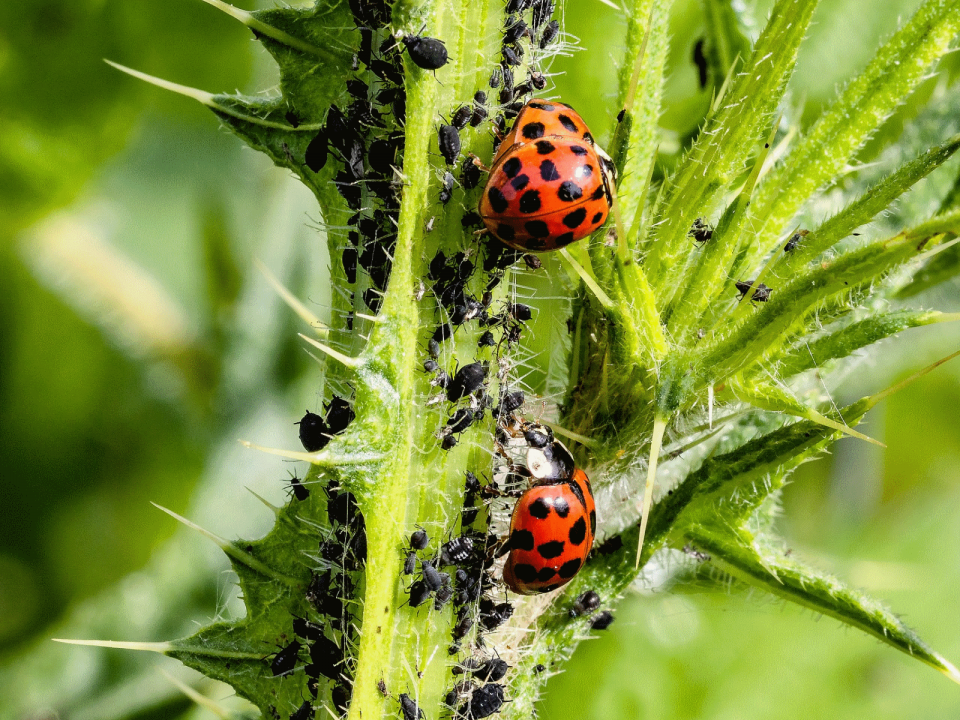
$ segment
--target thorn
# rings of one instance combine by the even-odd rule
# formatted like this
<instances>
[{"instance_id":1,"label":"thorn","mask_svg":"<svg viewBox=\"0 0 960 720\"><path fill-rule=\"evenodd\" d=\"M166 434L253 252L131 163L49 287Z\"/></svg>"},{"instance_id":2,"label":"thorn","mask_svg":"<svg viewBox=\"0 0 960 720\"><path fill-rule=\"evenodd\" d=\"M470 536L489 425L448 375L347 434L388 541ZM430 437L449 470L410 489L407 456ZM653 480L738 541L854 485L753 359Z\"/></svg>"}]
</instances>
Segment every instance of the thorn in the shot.
<instances>
[{"instance_id":1,"label":"thorn","mask_svg":"<svg viewBox=\"0 0 960 720\"><path fill-rule=\"evenodd\" d=\"M246 487L249 492L277 515L279 514L281 508L274 505L261 496L250 488Z\"/></svg>"},{"instance_id":2,"label":"thorn","mask_svg":"<svg viewBox=\"0 0 960 720\"><path fill-rule=\"evenodd\" d=\"M310 344L319 349L331 357L339 361L348 368L355 369L361 367L364 363L359 359L349 357L335 350L327 345L308 337L299 332L299 336Z\"/></svg>"},{"instance_id":3,"label":"thorn","mask_svg":"<svg viewBox=\"0 0 960 720\"><path fill-rule=\"evenodd\" d=\"M158 509L166 513L186 526L198 532L214 542L231 558L264 575L291 585L298 585L301 583L297 579L282 575L244 551L239 549L236 545L207 530L178 514L156 503L150 502Z\"/></svg>"},{"instance_id":4,"label":"thorn","mask_svg":"<svg viewBox=\"0 0 960 720\"><path fill-rule=\"evenodd\" d=\"M51 638L54 642L72 645L90 646L117 649L153 652L165 654L175 649L173 644L166 642L142 642L120 641L89 640L73 639Z\"/></svg>"},{"instance_id":5,"label":"thorn","mask_svg":"<svg viewBox=\"0 0 960 720\"><path fill-rule=\"evenodd\" d=\"M384 322L383 321L380 316L374 316L357 312L355 312L354 315L359 318L370 321L376 323Z\"/></svg>"},{"instance_id":6,"label":"thorn","mask_svg":"<svg viewBox=\"0 0 960 720\"><path fill-rule=\"evenodd\" d=\"M883 448L887 447L885 444L859 432L842 423L831 420L820 413L812 409L807 409L805 417L814 422L839 431L850 436L860 439Z\"/></svg>"},{"instance_id":7,"label":"thorn","mask_svg":"<svg viewBox=\"0 0 960 720\"><path fill-rule=\"evenodd\" d=\"M138 71L110 60L104 59L107 64L124 73L158 87L195 100L219 113L236 119L265 127L283 130L291 132L317 131L322 128L322 124L302 124L295 128L288 124L271 121L241 113L233 108L218 103L214 95L205 91L175 83Z\"/></svg>"},{"instance_id":8,"label":"thorn","mask_svg":"<svg viewBox=\"0 0 960 720\"><path fill-rule=\"evenodd\" d=\"M230 712L216 703L211 699L201 694L197 690L171 675L167 671L160 669L159 673L191 700L199 706L204 708L221 718L227 719L233 717Z\"/></svg>"},{"instance_id":9,"label":"thorn","mask_svg":"<svg viewBox=\"0 0 960 720\"><path fill-rule=\"evenodd\" d=\"M935 655L943 667L938 668L943 674L955 683L960 684L960 671L955 666L940 655Z\"/></svg>"},{"instance_id":10,"label":"thorn","mask_svg":"<svg viewBox=\"0 0 960 720\"><path fill-rule=\"evenodd\" d=\"M960 237L958 237L945 243L938 245L930 250L919 255L913 260L923 262L935 255L960 242ZM944 233L938 235L934 235L931 239L931 241L935 241L943 237L946 234Z\"/></svg>"},{"instance_id":11,"label":"thorn","mask_svg":"<svg viewBox=\"0 0 960 720\"><path fill-rule=\"evenodd\" d=\"M341 465L361 465L380 461L386 458L386 453L359 453L350 455L334 454L327 451L323 451L316 453L311 453L273 448L258 445L249 441L241 440L239 442L245 447L285 458L309 462L315 465L333 467Z\"/></svg>"},{"instance_id":12,"label":"thorn","mask_svg":"<svg viewBox=\"0 0 960 720\"><path fill-rule=\"evenodd\" d=\"M270 271L263 262L256 257L253 262L281 298L304 322L314 328L320 336L325 336L330 329L293 295Z\"/></svg>"},{"instance_id":13,"label":"thorn","mask_svg":"<svg viewBox=\"0 0 960 720\"><path fill-rule=\"evenodd\" d=\"M906 387L938 367L955 358L960 356L960 351L957 351L931 364L891 387L872 396L868 400L870 408L874 406L887 397Z\"/></svg>"},{"instance_id":14,"label":"thorn","mask_svg":"<svg viewBox=\"0 0 960 720\"><path fill-rule=\"evenodd\" d=\"M658 460L661 446L668 419L657 417L654 422L647 475L643 497L641 523L640 527L636 559L635 570L639 570L642 550L651 506Z\"/></svg>"},{"instance_id":15,"label":"thorn","mask_svg":"<svg viewBox=\"0 0 960 720\"><path fill-rule=\"evenodd\" d=\"M612 309L615 305L602 289L592 275L572 257L567 248L561 248L559 251L560 256L566 261L594 294L603 307L607 309Z\"/></svg>"},{"instance_id":16,"label":"thorn","mask_svg":"<svg viewBox=\"0 0 960 720\"><path fill-rule=\"evenodd\" d=\"M273 26L259 20L251 13L235 7L220 0L202 0L237 20L249 28L276 41L303 52L320 57L329 58L329 53L300 39L286 33Z\"/></svg>"}]
</instances>

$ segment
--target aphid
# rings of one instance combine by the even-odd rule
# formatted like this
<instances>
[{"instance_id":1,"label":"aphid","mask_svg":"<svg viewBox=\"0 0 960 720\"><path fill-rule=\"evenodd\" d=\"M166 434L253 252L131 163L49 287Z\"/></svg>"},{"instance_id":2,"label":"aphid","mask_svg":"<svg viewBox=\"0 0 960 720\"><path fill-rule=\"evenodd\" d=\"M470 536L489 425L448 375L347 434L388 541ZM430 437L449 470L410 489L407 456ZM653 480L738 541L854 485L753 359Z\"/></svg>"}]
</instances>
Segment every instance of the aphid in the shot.
<instances>
[{"instance_id":1,"label":"aphid","mask_svg":"<svg viewBox=\"0 0 960 720\"><path fill-rule=\"evenodd\" d=\"M449 602L453 595L453 590L448 584L436 591L434 601L434 609L439 611Z\"/></svg>"},{"instance_id":2,"label":"aphid","mask_svg":"<svg viewBox=\"0 0 960 720\"><path fill-rule=\"evenodd\" d=\"M428 373L432 373L436 372L439 368L438 364L435 360L431 359L426 359L423 364L424 371Z\"/></svg>"},{"instance_id":3,"label":"aphid","mask_svg":"<svg viewBox=\"0 0 960 720\"><path fill-rule=\"evenodd\" d=\"M404 720L420 720L425 718L425 714L419 707L416 701L415 701L406 693L399 694L399 699Z\"/></svg>"},{"instance_id":4,"label":"aphid","mask_svg":"<svg viewBox=\"0 0 960 720\"><path fill-rule=\"evenodd\" d=\"M751 300L754 302L767 302L773 290L762 283L758 283L754 289ZM753 286L755 281L737 281L735 284L736 289L740 292L740 299L742 300L750 290L751 286Z\"/></svg>"},{"instance_id":5,"label":"aphid","mask_svg":"<svg viewBox=\"0 0 960 720\"><path fill-rule=\"evenodd\" d=\"M304 449L308 452L316 452L323 449L330 441L330 431L324 419L318 415L313 413L308 410L301 420L295 423L299 425L299 437Z\"/></svg>"},{"instance_id":6,"label":"aphid","mask_svg":"<svg viewBox=\"0 0 960 720\"><path fill-rule=\"evenodd\" d=\"M292 641L288 645L277 652L271 663L271 670L274 676L284 675L293 671L297 664L299 652L303 645L298 641Z\"/></svg>"},{"instance_id":7,"label":"aphid","mask_svg":"<svg viewBox=\"0 0 960 720\"><path fill-rule=\"evenodd\" d=\"M409 592L409 605L415 608L422 604L430 597L431 591L423 580L416 580L411 585Z\"/></svg>"},{"instance_id":8,"label":"aphid","mask_svg":"<svg viewBox=\"0 0 960 720\"><path fill-rule=\"evenodd\" d=\"M444 544L441 549L441 559L444 564L451 565L458 565L466 562L472 556L474 544L471 537L465 535L453 539Z\"/></svg>"},{"instance_id":9,"label":"aphid","mask_svg":"<svg viewBox=\"0 0 960 720\"><path fill-rule=\"evenodd\" d=\"M507 20L507 29L504 34L503 38L503 42L512 44L517 42L522 36L528 33L528 29L526 23L521 19L517 19L513 20L512 18Z\"/></svg>"},{"instance_id":10,"label":"aphid","mask_svg":"<svg viewBox=\"0 0 960 720\"><path fill-rule=\"evenodd\" d=\"M522 322L529 321L532 317L532 311L529 305L517 303L508 306L508 313L516 320Z\"/></svg>"},{"instance_id":11,"label":"aphid","mask_svg":"<svg viewBox=\"0 0 960 720\"><path fill-rule=\"evenodd\" d=\"M412 575L415 571L417 556L415 551L411 550L407 555L405 559L402 571L403 575Z\"/></svg>"},{"instance_id":12,"label":"aphid","mask_svg":"<svg viewBox=\"0 0 960 720\"><path fill-rule=\"evenodd\" d=\"M453 165L460 154L461 144L459 133L453 125L441 125L438 134L440 151L445 160L448 165Z\"/></svg>"},{"instance_id":13,"label":"aphid","mask_svg":"<svg viewBox=\"0 0 960 720\"><path fill-rule=\"evenodd\" d=\"M304 618L295 618L293 622L293 630L296 635L310 641L316 641L323 637L323 627L309 621Z\"/></svg>"},{"instance_id":14,"label":"aphid","mask_svg":"<svg viewBox=\"0 0 960 720\"><path fill-rule=\"evenodd\" d=\"M533 270L539 270L542 266L542 262L538 256L528 253L523 256L523 259L528 269Z\"/></svg>"},{"instance_id":15,"label":"aphid","mask_svg":"<svg viewBox=\"0 0 960 720\"><path fill-rule=\"evenodd\" d=\"M611 611L605 610L598 615L593 621L591 625L592 629L599 630L605 630L614 622L615 618Z\"/></svg>"},{"instance_id":16,"label":"aphid","mask_svg":"<svg viewBox=\"0 0 960 720\"><path fill-rule=\"evenodd\" d=\"M429 537L426 531L422 529L418 529L411 534L410 543L411 548L417 550L422 550L426 548L429 543Z\"/></svg>"},{"instance_id":17,"label":"aphid","mask_svg":"<svg viewBox=\"0 0 960 720\"><path fill-rule=\"evenodd\" d=\"M701 37L696 42L692 51L692 62L697 66L699 85L701 89L706 87L708 79L708 60L704 51L705 43L705 38Z\"/></svg>"},{"instance_id":18,"label":"aphid","mask_svg":"<svg viewBox=\"0 0 960 720\"><path fill-rule=\"evenodd\" d=\"M417 35L405 35L402 40L411 59L415 64L424 69L435 70L444 66L448 60L448 52L443 42L439 39Z\"/></svg>"},{"instance_id":19,"label":"aphid","mask_svg":"<svg viewBox=\"0 0 960 720\"><path fill-rule=\"evenodd\" d=\"M328 492L327 514L331 524L346 526L354 525L359 515L359 509L357 505L355 497L348 491L341 491L335 488L330 488Z\"/></svg>"},{"instance_id":20,"label":"aphid","mask_svg":"<svg viewBox=\"0 0 960 720\"><path fill-rule=\"evenodd\" d=\"M307 146L305 153L304 161L308 168L314 172L318 172L325 166L328 156L328 142L325 130L320 130Z\"/></svg>"},{"instance_id":21,"label":"aphid","mask_svg":"<svg viewBox=\"0 0 960 720\"><path fill-rule=\"evenodd\" d=\"M435 340L431 338L428 342L428 352L434 360L439 357L440 353L440 348L439 343Z\"/></svg>"},{"instance_id":22,"label":"aphid","mask_svg":"<svg viewBox=\"0 0 960 720\"><path fill-rule=\"evenodd\" d=\"M544 49L558 37L560 30L560 25L558 20L552 20L543 29L539 42L539 48Z\"/></svg>"},{"instance_id":23,"label":"aphid","mask_svg":"<svg viewBox=\"0 0 960 720\"><path fill-rule=\"evenodd\" d=\"M389 693L385 681L381 678L377 684L377 688L380 693L385 697L389 695Z\"/></svg>"},{"instance_id":24,"label":"aphid","mask_svg":"<svg viewBox=\"0 0 960 720\"><path fill-rule=\"evenodd\" d=\"M503 45L501 48L501 54L503 58L503 62L507 65L515 67L520 65L522 62L515 48L508 45Z\"/></svg>"},{"instance_id":25,"label":"aphid","mask_svg":"<svg viewBox=\"0 0 960 720\"><path fill-rule=\"evenodd\" d=\"M443 323L436 328L432 337L435 342L442 343L451 337L453 333L452 327L450 323Z\"/></svg>"},{"instance_id":26,"label":"aphid","mask_svg":"<svg viewBox=\"0 0 960 720\"><path fill-rule=\"evenodd\" d=\"M488 116L488 111L484 105L479 103L474 106L472 115L469 123L471 127L478 127Z\"/></svg>"},{"instance_id":27,"label":"aphid","mask_svg":"<svg viewBox=\"0 0 960 720\"><path fill-rule=\"evenodd\" d=\"M441 204L447 204L452 197L453 189L455 182L454 176L449 172L445 172L442 183L442 188L439 197Z\"/></svg>"},{"instance_id":28,"label":"aphid","mask_svg":"<svg viewBox=\"0 0 960 720\"><path fill-rule=\"evenodd\" d=\"M451 433L460 433L465 431L474 422L475 416L474 411L468 408L461 408L454 413L447 421L447 425Z\"/></svg>"},{"instance_id":29,"label":"aphid","mask_svg":"<svg viewBox=\"0 0 960 720\"><path fill-rule=\"evenodd\" d=\"M620 550L623 546L623 540L621 535L615 535L606 540L597 550L597 552L604 555L608 555Z\"/></svg>"},{"instance_id":30,"label":"aphid","mask_svg":"<svg viewBox=\"0 0 960 720\"><path fill-rule=\"evenodd\" d=\"M534 672L535 674L539 674L543 672L547 669L545 665L541 664L537 664L534 668Z\"/></svg>"},{"instance_id":31,"label":"aphid","mask_svg":"<svg viewBox=\"0 0 960 720\"><path fill-rule=\"evenodd\" d=\"M509 669L509 665L503 660L499 658L491 658L473 672L474 677L485 682L495 682L503 678Z\"/></svg>"},{"instance_id":32,"label":"aphid","mask_svg":"<svg viewBox=\"0 0 960 720\"><path fill-rule=\"evenodd\" d=\"M701 246L707 242L712 238L714 230L710 225L705 222L704 218L697 218L693 224L687 235L694 238L694 241Z\"/></svg>"},{"instance_id":33,"label":"aphid","mask_svg":"<svg viewBox=\"0 0 960 720\"><path fill-rule=\"evenodd\" d=\"M499 418L512 413L522 407L525 399L523 390L517 390L515 391L509 391L505 393L501 393L498 403L494 407L494 412Z\"/></svg>"},{"instance_id":34,"label":"aphid","mask_svg":"<svg viewBox=\"0 0 960 720\"><path fill-rule=\"evenodd\" d=\"M503 580L512 591L527 595L551 591L569 582L580 570L592 547L596 524L595 504L587 476L581 469L575 469L571 478L551 481L532 487L525 491L514 507L508 543L510 550L503 572Z\"/></svg>"},{"instance_id":35,"label":"aphid","mask_svg":"<svg viewBox=\"0 0 960 720\"><path fill-rule=\"evenodd\" d=\"M496 156L481 199L479 212L490 233L511 247L525 252L555 250L587 236L604 224L612 202L608 189L608 171L582 118L570 107L561 103L532 100L522 108L512 130L504 139Z\"/></svg>"},{"instance_id":36,"label":"aphid","mask_svg":"<svg viewBox=\"0 0 960 720\"><path fill-rule=\"evenodd\" d=\"M569 613L570 617L576 617L590 614L598 608L600 604L600 597L594 590L588 590L577 597Z\"/></svg>"},{"instance_id":37,"label":"aphid","mask_svg":"<svg viewBox=\"0 0 960 720\"><path fill-rule=\"evenodd\" d=\"M442 574L437 571L432 562L425 560L421 560L421 569L423 576L423 580L430 591L438 591L443 585Z\"/></svg>"},{"instance_id":38,"label":"aphid","mask_svg":"<svg viewBox=\"0 0 960 720\"><path fill-rule=\"evenodd\" d=\"M335 680L339 675L338 664L343 658L343 653L336 643L325 637L323 637L310 645L310 652L311 664L304 669L309 677L323 676Z\"/></svg>"},{"instance_id":39,"label":"aphid","mask_svg":"<svg viewBox=\"0 0 960 720\"><path fill-rule=\"evenodd\" d=\"M791 252L798 247L806 236L810 234L810 231L803 229L799 229L796 233L792 234L790 238L784 246L784 252Z\"/></svg>"},{"instance_id":40,"label":"aphid","mask_svg":"<svg viewBox=\"0 0 960 720\"><path fill-rule=\"evenodd\" d=\"M495 345L496 341L492 332L488 330L481 335L478 341L478 347L491 347Z\"/></svg>"},{"instance_id":41,"label":"aphid","mask_svg":"<svg viewBox=\"0 0 960 720\"><path fill-rule=\"evenodd\" d=\"M458 130L463 130L468 124L474 110L468 105L461 105L453 114L450 124L454 126Z\"/></svg>"},{"instance_id":42,"label":"aphid","mask_svg":"<svg viewBox=\"0 0 960 720\"><path fill-rule=\"evenodd\" d=\"M504 623L512 616L514 608L509 602L506 602L494 605L492 601L482 598L480 606L480 623L487 631L492 631Z\"/></svg>"},{"instance_id":43,"label":"aphid","mask_svg":"<svg viewBox=\"0 0 960 720\"><path fill-rule=\"evenodd\" d=\"M552 16L554 8L554 0L533 0L532 26L536 29L540 27Z\"/></svg>"},{"instance_id":44,"label":"aphid","mask_svg":"<svg viewBox=\"0 0 960 720\"><path fill-rule=\"evenodd\" d=\"M474 625L474 619L469 615L464 615L456 624L453 630L453 637L456 639L462 639Z\"/></svg>"},{"instance_id":45,"label":"aphid","mask_svg":"<svg viewBox=\"0 0 960 720\"><path fill-rule=\"evenodd\" d=\"M448 401L455 402L463 397L472 393L482 386L486 378L486 369L482 363L478 362L474 362L460 368L455 375L446 388Z\"/></svg>"},{"instance_id":46,"label":"aphid","mask_svg":"<svg viewBox=\"0 0 960 720\"><path fill-rule=\"evenodd\" d=\"M308 720L311 718L314 709L312 705L309 701L304 701L302 705L290 716L290 720Z\"/></svg>"},{"instance_id":47,"label":"aphid","mask_svg":"<svg viewBox=\"0 0 960 720\"><path fill-rule=\"evenodd\" d=\"M504 703L504 690L503 685L492 683L484 685L473 692L468 703L460 709L461 715L477 720L487 717L499 711Z\"/></svg>"},{"instance_id":48,"label":"aphid","mask_svg":"<svg viewBox=\"0 0 960 720\"><path fill-rule=\"evenodd\" d=\"M295 498L299 501L306 500L309 496L309 490L296 475L292 475L290 481L292 490Z\"/></svg>"},{"instance_id":49,"label":"aphid","mask_svg":"<svg viewBox=\"0 0 960 720\"><path fill-rule=\"evenodd\" d=\"M532 0L509 0L505 10L506 13L511 14L523 12L525 10L530 6Z\"/></svg>"},{"instance_id":50,"label":"aphid","mask_svg":"<svg viewBox=\"0 0 960 720\"><path fill-rule=\"evenodd\" d=\"M498 88L502 84L503 76L501 68L497 65L492 72L489 81L489 86L494 89Z\"/></svg>"},{"instance_id":51,"label":"aphid","mask_svg":"<svg viewBox=\"0 0 960 720\"><path fill-rule=\"evenodd\" d=\"M349 94L358 99L366 99L369 89L366 83L358 79L348 79L346 82L346 87Z\"/></svg>"},{"instance_id":52,"label":"aphid","mask_svg":"<svg viewBox=\"0 0 960 720\"><path fill-rule=\"evenodd\" d=\"M461 173L461 183L465 190L469 190L477 187L482 177L482 170L475 162L473 157L467 156L462 164Z\"/></svg>"}]
</instances>

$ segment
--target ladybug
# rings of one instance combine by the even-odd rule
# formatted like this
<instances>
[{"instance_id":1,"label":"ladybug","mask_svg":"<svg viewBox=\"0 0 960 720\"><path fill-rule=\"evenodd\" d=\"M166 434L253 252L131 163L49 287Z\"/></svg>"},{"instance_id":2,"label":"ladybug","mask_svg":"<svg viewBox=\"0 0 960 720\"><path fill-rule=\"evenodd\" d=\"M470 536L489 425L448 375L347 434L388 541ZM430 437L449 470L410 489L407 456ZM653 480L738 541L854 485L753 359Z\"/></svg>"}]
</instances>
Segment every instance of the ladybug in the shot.
<instances>
[{"instance_id":1,"label":"ladybug","mask_svg":"<svg viewBox=\"0 0 960 720\"><path fill-rule=\"evenodd\" d=\"M509 554L503 572L503 580L509 588L518 594L529 595L552 591L569 582L579 571L592 548L595 531L595 505L588 478L582 470L576 468L568 479L548 479L524 492L516 504L512 515L509 541Z\"/></svg>"},{"instance_id":2,"label":"ladybug","mask_svg":"<svg viewBox=\"0 0 960 720\"><path fill-rule=\"evenodd\" d=\"M488 230L508 246L523 251L547 251L561 248L594 232L605 222L612 204L610 185L611 162L596 145L583 119L568 105L534 99L522 107L512 129L500 144L481 199L479 212Z\"/></svg>"}]
</instances>

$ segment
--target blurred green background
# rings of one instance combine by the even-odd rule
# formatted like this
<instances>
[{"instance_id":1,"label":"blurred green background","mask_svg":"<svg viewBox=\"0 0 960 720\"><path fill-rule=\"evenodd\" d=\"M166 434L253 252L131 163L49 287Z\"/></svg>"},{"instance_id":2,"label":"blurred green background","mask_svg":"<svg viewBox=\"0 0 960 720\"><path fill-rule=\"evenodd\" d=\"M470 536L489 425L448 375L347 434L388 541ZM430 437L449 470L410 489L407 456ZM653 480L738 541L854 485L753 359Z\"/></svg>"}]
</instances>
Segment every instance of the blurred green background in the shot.
<instances>
[{"instance_id":1,"label":"blurred green background","mask_svg":"<svg viewBox=\"0 0 960 720\"><path fill-rule=\"evenodd\" d=\"M26 0L0 4L0 458L4 469L0 502L0 718L206 717L157 672L158 666L184 679L196 679L165 658L53 645L53 636L158 640L190 632L196 623L239 610L222 557L148 504L155 501L230 537L263 533L272 519L245 488L281 503L287 466L239 448L237 437L290 447L302 407L316 409L321 391L311 360L294 343L296 324L251 265L257 256L323 315L329 290L322 285L326 258L311 197L296 181L217 127L216 119L196 104L129 79L101 63L103 57L203 90L260 92L276 83L271 64L240 25L196 0ZM632 595L622 603L611 631L581 647L565 673L550 681L542 718L955 718L960 716L960 690L935 672L850 629L720 582L702 580L661 593ZM889 445L885 451L846 439L829 456L802 467L785 493L782 529L797 552L885 600L949 659L960 662L960 430L960 365L946 366L884 403L869 416L866 431ZM792 92L808 121L920 0L823 0L801 57ZM577 0L564 6L566 30L577 37L582 50L556 62L558 92L603 136L617 110L611 105L624 26L621 14L598 0ZM839 403L881 389L957 347L957 331L949 326L915 330L872 351L834 395ZM669 138L685 134L708 98L698 91L690 54L703 25L696 0L678 0L671 27L673 41L663 125ZM914 300L924 306L960 312L960 285L953 283ZM895 135L933 88L932 80L880 135ZM761 20L772 2L746 5ZM220 699L230 694L220 685L205 690ZM944 73L955 79L958 61L952 57Z\"/></svg>"}]
</instances>

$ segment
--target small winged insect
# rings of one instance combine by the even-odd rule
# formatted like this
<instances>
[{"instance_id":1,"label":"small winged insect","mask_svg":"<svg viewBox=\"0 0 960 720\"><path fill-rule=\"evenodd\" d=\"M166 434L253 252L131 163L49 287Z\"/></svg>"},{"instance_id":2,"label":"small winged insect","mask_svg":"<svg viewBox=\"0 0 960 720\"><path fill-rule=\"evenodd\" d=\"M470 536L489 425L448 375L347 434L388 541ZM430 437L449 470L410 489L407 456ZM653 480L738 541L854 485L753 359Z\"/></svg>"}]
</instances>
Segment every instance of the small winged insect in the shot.
<instances>
[{"instance_id":1,"label":"small winged insect","mask_svg":"<svg viewBox=\"0 0 960 720\"><path fill-rule=\"evenodd\" d=\"M703 218L697 218L688 232L688 236L692 237L697 244L702 246L712 238L714 230Z\"/></svg>"},{"instance_id":2,"label":"small winged insect","mask_svg":"<svg viewBox=\"0 0 960 720\"><path fill-rule=\"evenodd\" d=\"M757 283L754 289L751 300L754 302L767 302L771 297L772 289L761 283ZM738 281L734 284L740 295L740 300L744 299L756 281L751 280L749 281Z\"/></svg>"},{"instance_id":3,"label":"small winged insect","mask_svg":"<svg viewBox=\"0 0 960 720\"><path fill-rule=\"evenodd\" d=\"M801 229L794 233L793 233L783 248L785 252L791 252L798 247L806 236L810 234L809 230Z\"/></svg>"}]
</instances>

